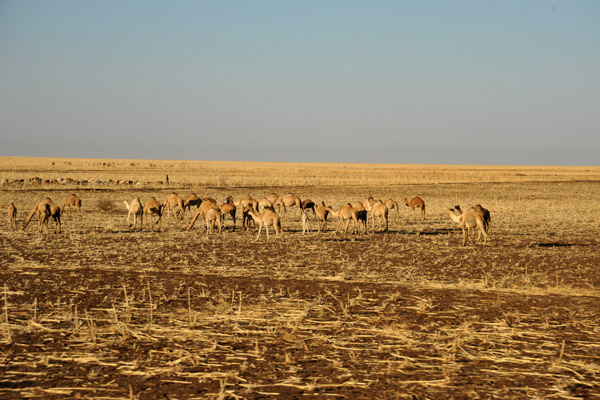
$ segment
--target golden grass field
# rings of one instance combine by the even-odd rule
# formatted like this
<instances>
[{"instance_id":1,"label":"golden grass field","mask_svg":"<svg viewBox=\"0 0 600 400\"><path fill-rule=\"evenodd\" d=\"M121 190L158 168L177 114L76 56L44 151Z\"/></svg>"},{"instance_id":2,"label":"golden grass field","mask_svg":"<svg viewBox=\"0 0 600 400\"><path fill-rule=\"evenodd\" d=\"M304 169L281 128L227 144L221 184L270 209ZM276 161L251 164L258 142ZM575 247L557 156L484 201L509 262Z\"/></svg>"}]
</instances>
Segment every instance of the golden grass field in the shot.
<instances>
[{"instance_id":1,"label":"golden grass field","mask_svg":"<svg viewBox=\"0 0 600 400\"><path fill-rule=\"evenodd\" d=\"M181 399L344 398L348 399L541 398L600 398L600 167L549 167L260 163L187 161L59 159L0 157L0 242L0 398ZM221 235L206 235L199 224L186 231L191 214L180 220L163 217L162 231L131 231L123 201L154 196L161 202L171 192L214 197L221 204L228 195L236 199L249 194L258 199L270 193L290 193L337 207L370 197L399 201L418 195L427 203L427 219L414 222L407 206L391 212L389 231L355 235L335 233L335 220L330 216L327 233L303 235L298 210L291 207L283 218L285 240L256 241L256 231L242 231L239 212L234 233L229 219ZM26 230L10 230L5 209L12 201L18 209L18 226L37 202L48 195L60 205L73 192L83 200L83 217L63 215L62 234L44 233L39 238L35 219ZM444 211L459 203L464 209L479 203L491 211L492 227L487 246L461 246L461 231ZM74 183L52 183L69 177ZM41 178L42 184L30 184L33 177Z\"/></svg>"}]
</instances>

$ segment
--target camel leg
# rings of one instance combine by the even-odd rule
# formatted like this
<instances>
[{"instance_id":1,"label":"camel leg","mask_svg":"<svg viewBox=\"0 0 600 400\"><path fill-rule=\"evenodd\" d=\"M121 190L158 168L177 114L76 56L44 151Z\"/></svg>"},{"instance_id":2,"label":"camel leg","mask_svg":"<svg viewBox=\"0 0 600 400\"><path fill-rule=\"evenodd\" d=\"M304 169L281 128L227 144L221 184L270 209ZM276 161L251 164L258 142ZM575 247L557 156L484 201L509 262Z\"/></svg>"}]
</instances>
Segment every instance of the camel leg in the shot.
<instances>
[{"instance_id":1,"label":"camel leg","mask_svg":"<svg viewBox=\"0 0 600 400\"><path fill-rule=\"evenodd\" d=\"M265 225L267 240L268 243L269 241L269 228L268 226L270 225L266 224Z\"/></svg>"},{"instance_id":2,"label":"camel leg","mask_svg":"<svg viewBox=\"0 0 600 400\"><path fill-rule=\"evenodd\" d=\"M467 235L467 231L466 231L464 226L461 226L463 234L463 239L462 246L465 246L466 245Z\"/></svg>"},{"instance_id":3,"label":"camel leg","mask_svg":"<svg viewBox=\"0 0 600 400\"><path fill-rule=\"evenodd\" d=\"M259 228L256 240L257 242L259 239L262 228L262 225L264 224L260 223L259 226Z\"/></svg>"}]
</instances>

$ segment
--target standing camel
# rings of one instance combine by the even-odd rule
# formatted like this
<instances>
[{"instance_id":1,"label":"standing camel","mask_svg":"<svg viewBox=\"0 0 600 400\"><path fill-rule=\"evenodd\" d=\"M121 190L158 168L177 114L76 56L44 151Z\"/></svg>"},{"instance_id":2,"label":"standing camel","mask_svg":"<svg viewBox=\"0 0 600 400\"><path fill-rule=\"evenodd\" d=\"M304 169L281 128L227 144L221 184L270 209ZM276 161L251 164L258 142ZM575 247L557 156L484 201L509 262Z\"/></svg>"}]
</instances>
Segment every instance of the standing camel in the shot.
<instances>
[{"instance_id":1,"label":"standing camel","mask_svg":"<svg viewBox=\"0 0 600 400\"><path fill-rule=\"evenodd\" d=\"M400 218L399 217L399 206L397 202L395 200L391 199L388 199L384 202L389 211L394 209L396 212L396 217Z\"/></svg>"},{"instance_id":2,"label":"standing camel","mask_svg":"<svg viewBox=\"0 0 600 400\"><path fill-rule=\"evenodd\" d=\"M151 230L154 230L152 224L152 216L156 214L158 216L158 220L154 223L159 225L158 229L161 230L162 224L162 216L163 206L157 201L155 197L151 197L144 203L143 212L146 222L148 222L150 226ZM142 224L142 231L144 227L144 224Z\"/></svg>"},{"instance_id":3,"label":"standing camel","mask_svg":"<svg viewBox=\"0 0 600 400\"><path fill-rule=\"evenodd\" d=\"M278 214L283 207L284 216L286 213L286 207L297 206L299 210L302 210L302 203L299 197L291 193L289 193L279 197L279 199L273 204L277 209Z\"/></svg>"},{"instance_id":4,"label":"standing camel","mask_svg":"<svg viewBox=\"0 0 600 400\"><path fill-rule=\"evenodd\" d=\"M326 225L328 216L330 212L330 208L327 207L323 201L322 200L321 204L316 207L315 208L315 212L317 221L318 233L321 233L321 230L326 231Z\"/></svg>"},{"instance_id":5,"label":"standing camel","mask_svg":"<svg viewBox=\"0 0 600 400\"><path fill-rule=\"evenodd\" d=\"M358 228L358 223L356 210L349 203L342 206L335 212L332 208L328 208L332 216L338 218L338 223L336 226L336 234L338 231L339 226L342 222L345 228L344 233L345 236L348 230L348 226L351 219L353 222L353 228L352 233L356 233Z\"/></svg>"},{"instance_id":6,"label":"standing camel","mask_svg":"<svg viewBox=\"0 0 600 400\"><path fill-rule=\"evenodd\" d=\"M163 210L166 209L166 215L168 220L170 211L176 219L179 211L179 219L183 219L184 214L185 210L184 205L184 199L174 192L172 192L166 196L165 200L163 204ZM179 207L179 210L176 208Z\"/></svg>"},{"instance_id":7,"label":"standing camel","mask_svg":"<svg viewBox=\"0 0 600 400\"><path fill-rule=\"evenodd\" d=\"M29 215L25 220L22 225L22 229L25 230L31 220L36 213L38 217L38 234L41 234L44 226L45 226L48 231L48 220L51 216L55 222L55 226L54 233L61 233L61 222L60 218L61 214L61 210L59 206L55 203L48 197L37 203Z\"/></svg>"},{"instance_id":8,"label":"standing camel","mask_svg":"<svg viewBox=\"0 0 600 400\"><path fill-rule=\"evenodd\" d=\"M226 216L229 215L232 219L233 223L233 227L232 231L235 232L236 212L236 206L232 198L228 197L223 205L220 206L220 210L221 216L223 223L224 223Z\"/></svg>"},{"instance_id":9,"label":"standing camel","mask_svg":"<svg viewBox=\"0 0 600 400\"><path fill-rule=\"evenodd\" d=\"M250 195L245 196L239 199L236 205L242 209L243 210L246 206L250 205L255 212L258 212L258 206L259 202Z\"/></svg>"},{"instance_id":10,"label":"standing camel","mask_svg":"<svg viewBox=\"0 0 600 400\"><path fill-rule=\"evenodd\" d=\"M383 231L388 231L388 209L386 205L381 201L379 201L372 206L372 229L375 233L375 219L377 219L380 231L381 229L382 220L384 223L384 227Z\"/></svg>"},{"instance_id":11,"label":"standing camel","mask_svg":"<svg viewBox=\"0 0 600 400\"><path fill-rule=\"evenodd\" d=\"M15 203L11 203L8 207L7 212L8 210L8 217L10 225L10 229L16 229L16 225L17 209L14 204Z\"/></svg>"},{"instance_id":12,"label":"standing camel","mask_svg":"<svg viewBox=\"0 0 600 400\"><path fill-rule=\"evenodd\" d=\"M307 231L310 235L311 232L311 229L310 220L308 215L306 209L302 209L304 210L301 210L302 214L302 226L303 230L302 232L303 236Z\"/></svg>"},{"instance_id":13,"label":"standing camel","mask_svg":"<svg viewBox=\"0 0 600 400\"><path fill-rule=\"evenodd\" d=\"M138 196L130 201L124 201L125 206L128 211L127 222L129 227L132 227L129 221L132 214L133 216L133 230L135 230L137 223L137 218L139 215L141 224L140 226L140 230L143 230L143 206Z\"/></svg>"},{"instance_id":14,"label":"standing camel","mask_svg":"<svg viewBox=\"0 0 600 400\"><path fill-rule=\"evenodd\" d=\"M190 194L184 198L184 211L186 210L190 210L191 212L191 206L195 206L199 209L201 202L202 204L202 199L195 194Z\"/></svg>"},{"instance_id":15,"label":"standing camel","mask_svg":"<svg viewBox=\"0 0 600 400\"><path fill-rule=\"evenodd\" d=\"M419 197L418 196L411 199L410 202L405 197L404 200L405 205L411 208L413 212L413 222L417 221L416 220L416 216L415 212L417 208L421 210L421 220L424 220L426 214L424 201Z\"/></svg>"},{"instance_id":16,"label":"standing camel","mask_svg":"<svg viewBox=\"0 0 600 400\"><path fill-rule=\"evenodd\" d=\"M484 218L483 213L474 208L472 208L458 216L454 213L453 209L448 209L447 212L450 217L454 222L458 223L462 230L463 235L463 239L462 246L465 246L466 244L468 234L467 230L473 228L477 228L479 232L475 245L478 244L482 234L483 234L484 238L484 246L487 242L487 234L484 227Z\"/></svg>"},{"instance_id":17,"label":"standing camel","mask_svg":"<svg viewBox=\"0 0 600 400\"><path fill-rule=\"evenodd\" d=\"M202 202L196 213L188 225L187 229L189 230L192 229L197 219L200 218L202 219L204 229L206 229L206 217L210 209L216 209L220 214L220 210L215 200L210 198L205 198Z\"/></svg>"},{"instance_id":18,"label":"standing camel","mask_svg":"<svg viewBox=\"0 0 600 400\"><path fill-rule=\"evenodd\" d=\"M307 199L303 201L302 202L302 209L304 210L308 210L308 209L312 210L314 216L316 216L315 209L315 204L312 200L308 199Z\"/></svg>"},{"instance_id":19,"label":"standing camel","mask_svg":"<svg viewBox=\"0 0 600 400\"><path fill-rule=\"evenodd\" d=\"M283 240L283 230L281 226L281 220L279 216L275 211L268 209L260 216L253 211L249 211L249 214L259 225L258 235L257 236L256 241L258 241L263 226L265 226L267 239L267 243L269 240L269 225L272 225L276 233L276 240L281 232L282 240Z\"/></svg>"},{"instance_id":20,"label":"standing camel","mask_svg":"<svg viewBox=\"0 0 600 400\"><path fill-rule=\"evenodd\" d=\"M76 212L80 212L79 213L80 218L82 215L82 203L80 198L74 194L70 194L72 195L68 196L63 205L61 212L61 214L64 214L64 210L68 205L68 212L69 218L71 215L71 207L75 207L76 208Z\"/></svg>"}]
</instances>

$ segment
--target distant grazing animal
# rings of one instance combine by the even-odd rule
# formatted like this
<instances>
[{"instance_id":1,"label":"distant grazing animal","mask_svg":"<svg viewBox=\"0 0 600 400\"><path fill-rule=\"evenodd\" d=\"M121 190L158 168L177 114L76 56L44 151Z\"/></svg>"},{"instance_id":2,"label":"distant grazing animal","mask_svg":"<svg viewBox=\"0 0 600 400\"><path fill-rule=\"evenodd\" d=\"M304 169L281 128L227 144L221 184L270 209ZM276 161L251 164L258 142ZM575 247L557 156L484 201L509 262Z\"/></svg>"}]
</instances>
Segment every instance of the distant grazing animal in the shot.
<instances>
[{"instance_id":1,"label":"distant grazing animal","mask_svg":"<svg viewBox=\"0 0 600 400\"><path fill-rule=\"evenodd\" d=\"M157 214L158 218L157 221L154 223L159 225L158 229L161 230L162 222L162 216L163 206L157 201L155 197L150 197L144 204L143 211L145 219L146 220L142 222L147 222L150 226L153 231L152 220L152 216ZM143 231L144 224L142 224L142 229Z\"/></svg>"},{"instance_id":2,"label":"distant grazing animal","mask_svg":"<svg viewBox=\"0 0 600 400\"><path fill-rule=\"evenodd\" d=\"M133 230L135 230L137 223L137 218L139 215L141 224L140 225L140 230L143 230L143 206L138 196L130 201L123 201L128 211L127 222L130 227L132 226L129 221L132 214L133 216Z\"/></svg>"},{"instance_id":3,"label":"distant grazing animal","mask_svg":"<svg viewBox=\"0 0 600 400\"><path fill-rule=\"evenodd\" d=\"M249 211L249 215L259 224L258 236L257 234L256 242L259 239L262 228L264 226L266 230L267 242L269 241L269 225L272 225L274 227L276 234L276 239L278 238L281 232L282 239L283 241L283 230L281 226L281 221L279 215L272 210L268 209L260 216L253 211Z\"/></svg>"},{"instance_id":4,"label":"distant grazing animal","mask_svg":"<svg viewBox=\"0 0 600 400\"><path fill-rule=\"evenodd\" d=\"M199 207L202 202L202 199L195 194L190 194L184 198L184 211L186 210L190 210L191 212L191 207L194 206Z\"/></svg>"},{"instance_id":5,"label":"distant grazing animal","mask_svg":"<svg viewBox=\"0 0 600 400\"><path fill-rule=\"evenodd\" d=\"M71 215L71 207L75 207L77 212L79 212L80 218L82 215L82 203L80 198L74 194L70 194L72 195L68 196L63 205L61 212L61 214L64 214L65 207L69 206L68 207L68 212L69 218Z\"/></svg>"},{"instance_id":6,"label":"distant grazing animal","mask_svg":"<svg viewBox=\"0 0 600 400\"><path fill-rule=\"evenodd\" d=\"M11 229L16 229L16 225L17 209L13 203L10 203L7 210L8 214L8 217Z\"/></svg>"},{"instance_id":7,"label":"distant grazing animal","mask_svg":"<svg viewBox=\"0 0 600 400\"><path fill-rule=\"evenodd\" d=\"M424 201L418 196L411 199L410 202L405 197L404 200L405 205L411 208L413 212L413 221L416 221L416 215L415 213L416 209L420 209L421 213L421 219L424 220L426 215L425 206L425 205Z\"/></svg>"},{"instance_id":8,"label":"distant grazing animal","mask_svg":"<svg viewBox=\"0 0 600 400\"><path fill-rule=\"evenodd\" d=\"M206 218L209 210L213 209L217 210L220 216L220 209L214 199L207 197L202 202L196 213L188 225L187 229L189 230L192 229L197 219L201 217L203 224L203 229L206 229L206 223L205 225ZM210 215L214 214L212 211Z\"/></svg>"},{"instance_id":9,"label":"distant grazing animal","mask_svg":"<svg viewBox=\"0 0 600 400\"><path fill-rule=\"evenodd\" d=\"M162 207L166 212L167 220L171 212L176 219L179 213L179 219L183 219L184 214L185 210L184 199L176 193L172 192L166 196L165 200Z\"/></svg>"},{"instance_id":10,"label":"distant grazing animal","mask_svg":"<svg viewBox=\"0 0 600 400\"><path fill-rule=\"evenodd\" d=\"M458 223L462 230L463 234L463 240L462 245L465 246L467 241L468 231L466 230L473 228L477 228L479 232L475 245L477 245L482 235L484 236L484 246L487 242L487 234L484 227L484 219L483 212L478 210L473 207L465 212L458 216L454 213L453 209L448 209L447 212L450 217L453 221Z\"/></svg>"},{"instance_id":11,"label":"distant grazing animal","mask_svg":"<svg viewBox=\"0 0 600 400\"><path fill-rule=\"evenodd\" d=\"M25 230L31 220L36 213L38 217L38 234L41 234L44 226L45 226L48 231L48 221L51 216L55 220L55 226L54 233L61 233L61 210L59 206L55 203L48 197L46 198L39 202L38 202L29 215L25 220L22 225L22 229Z\"/></svg>"}]
</instances>

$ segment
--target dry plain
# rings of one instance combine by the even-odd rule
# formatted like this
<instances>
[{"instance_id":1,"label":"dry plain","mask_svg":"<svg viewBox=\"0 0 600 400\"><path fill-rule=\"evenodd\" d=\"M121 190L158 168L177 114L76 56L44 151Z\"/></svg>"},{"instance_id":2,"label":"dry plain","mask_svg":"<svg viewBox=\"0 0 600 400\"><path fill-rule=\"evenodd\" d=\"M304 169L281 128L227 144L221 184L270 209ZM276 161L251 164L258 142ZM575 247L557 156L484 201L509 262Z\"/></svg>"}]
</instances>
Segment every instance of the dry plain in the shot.
<instances>
[{"instance_id":1,"label":"dry plain","mask_svg":"<svg viewBox=\"0 0 600 400\"><path fill-rule=\"evenodd\" d=\"M34 159L1 157L0 166L1 191L0 248L1 306L0 331L0 398L32 398L148 399L373 398L600 398L600 167L534 167L296 164L130 160ZM285 241L255 241L256 231L242 231L239 213L234 233L228 220L222 235L205 235L199 225L187 232L188 214L181 220L163 218L162 231L132 231L127 224L123 199L156 197L160 202L171 192L213 197L221 203L229 195L236 199L249 194L258 199L270 193L290 193L335 207L369 197L398 200L419 195L427 204L427 219L415 223L407 206L390 213L390 231L353 235L335 234L335 219L330 217L326 233L303 235L298 210L292 207L283 218ZM71 192L83 199L83 217L63 215L62 233L36 235L36 220L25 230L10 231L5 209L11 201L17 206L19 226L35 203L47 195L60 205ZM492 212L492 228L487 246L460 246L461 231L444 212L459 203L463 208L481 203ZM33 177L41 178L42 184L30 184Z\"/></svg>"}]
</instances>

